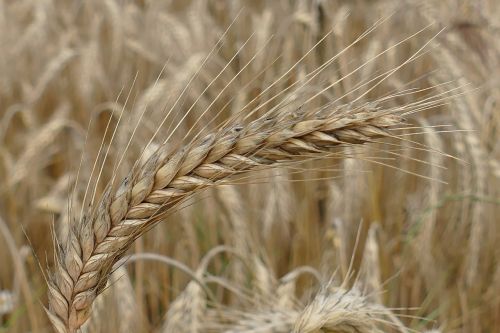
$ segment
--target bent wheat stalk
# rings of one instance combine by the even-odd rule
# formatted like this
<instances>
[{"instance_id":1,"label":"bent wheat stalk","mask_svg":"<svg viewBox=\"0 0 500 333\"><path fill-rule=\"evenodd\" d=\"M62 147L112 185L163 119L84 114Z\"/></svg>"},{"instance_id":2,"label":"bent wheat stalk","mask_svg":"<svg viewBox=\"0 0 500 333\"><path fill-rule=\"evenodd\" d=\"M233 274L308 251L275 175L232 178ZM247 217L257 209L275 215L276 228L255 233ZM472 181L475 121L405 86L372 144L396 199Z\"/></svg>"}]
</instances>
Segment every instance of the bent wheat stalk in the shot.
<instances>
[{"instance_id":1,"label":"bent wheat stalk","mask_svg":"<svg viewBox=\"0 0 500 333\"><path fill-rule=\"evenodd\" d=\"M294 112L281 113L256 120L245 125L227 125L218 132L192 142L186 146L175 149L167 145L162 146L142 165L137 164L115 191L109 186L90 215L83 217L79 223L71 228L66 243L59 246L57 257L57 266L49 281L49 307L47 311L52 323L59 333L76 332L88 318L93 301L103 290L115 264L123 255L133 242L181 202L198 191L228 179L232 176L261 167L271 167L306 156L326 156L331 149L342 144L353 145L365 143L375 138L391 136L386 129L400 124L402 119L392 111L377 110L368 104L350 111L329 107L305 112L300 108Z\"/></svg>"}]
</instances>

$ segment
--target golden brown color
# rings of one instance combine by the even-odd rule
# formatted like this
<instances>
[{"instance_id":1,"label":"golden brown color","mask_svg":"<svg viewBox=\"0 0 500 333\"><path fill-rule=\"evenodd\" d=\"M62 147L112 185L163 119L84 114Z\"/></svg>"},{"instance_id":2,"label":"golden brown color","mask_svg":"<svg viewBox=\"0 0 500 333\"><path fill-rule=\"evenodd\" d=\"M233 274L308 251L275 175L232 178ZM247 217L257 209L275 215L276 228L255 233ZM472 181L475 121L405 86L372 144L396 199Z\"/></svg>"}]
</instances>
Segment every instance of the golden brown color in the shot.
<instances>
[{"instance_id":1,"label":"golden brown color","mask_svg":"<svg viewBox=\"0 0 500 333\"><path fill-rule=\"evenodd\" d=\"M82 332L257 332L495 332L500 326L500 223L500 111L500 78L499 3L493 0L471 1L340 1L124 1L0 0L0 165L0 332L53 332L53 328L42 306L46 306L56 327L63 333L83 325Z\"/></svg>"}]
</instances>

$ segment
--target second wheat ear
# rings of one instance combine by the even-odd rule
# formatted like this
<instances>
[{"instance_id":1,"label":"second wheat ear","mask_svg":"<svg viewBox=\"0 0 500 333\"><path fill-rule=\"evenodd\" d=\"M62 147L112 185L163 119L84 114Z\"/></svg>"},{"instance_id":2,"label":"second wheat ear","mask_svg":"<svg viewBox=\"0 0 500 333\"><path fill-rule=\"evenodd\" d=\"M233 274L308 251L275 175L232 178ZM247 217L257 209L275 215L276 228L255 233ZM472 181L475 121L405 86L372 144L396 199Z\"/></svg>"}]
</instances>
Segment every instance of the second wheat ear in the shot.
<instances>
[{"instance_id":1,"label":"second wheat ear","mask_svg":"<svg viewBox=\"0 0 500 333\"><path fill-rule=\"evenodd\" d=\"M104 289L111 273L113 266L123 255L134 241L155 224L178 204L198 191L228 179L237 174L263 167L274 167L295 159L313 156L320 157L329 155L333 149L341 145L359 145L377 138L392 136L386 130L401 124L402 118L388 111L374 110L368 105L351 110L332 108L327 110L281 114L253 121L246 125L227 127L175 150L162 146L142 165L137 165L115 190L108 189L94 208L92 213L71 228L67 241L59 247L57 267L51 279L49 290L49 317L59 333L76 332L89 317L93 301Z\"/></svg>"}]
</instances>

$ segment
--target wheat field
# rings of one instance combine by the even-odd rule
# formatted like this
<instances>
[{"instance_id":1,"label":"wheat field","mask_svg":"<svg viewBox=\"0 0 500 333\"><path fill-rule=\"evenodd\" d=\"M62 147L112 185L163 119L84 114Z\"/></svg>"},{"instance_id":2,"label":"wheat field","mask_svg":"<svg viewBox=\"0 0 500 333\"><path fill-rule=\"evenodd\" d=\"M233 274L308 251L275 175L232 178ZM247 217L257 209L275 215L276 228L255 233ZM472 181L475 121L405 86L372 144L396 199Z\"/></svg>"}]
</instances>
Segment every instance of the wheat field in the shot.
<instances>
[{"instance_id":1,"label":"wheat field","mask_svg":"<svg viewBox=\"0 0 500 333\"><path fill-rule=\"evenodd\" d=\"M0 332L56 332L61 333L128 332L367 333L372 332L475 333L500 332L500 3L495 0L186 0L88 0L0 0L0 303Z\"/></svg>"}]
</instances>

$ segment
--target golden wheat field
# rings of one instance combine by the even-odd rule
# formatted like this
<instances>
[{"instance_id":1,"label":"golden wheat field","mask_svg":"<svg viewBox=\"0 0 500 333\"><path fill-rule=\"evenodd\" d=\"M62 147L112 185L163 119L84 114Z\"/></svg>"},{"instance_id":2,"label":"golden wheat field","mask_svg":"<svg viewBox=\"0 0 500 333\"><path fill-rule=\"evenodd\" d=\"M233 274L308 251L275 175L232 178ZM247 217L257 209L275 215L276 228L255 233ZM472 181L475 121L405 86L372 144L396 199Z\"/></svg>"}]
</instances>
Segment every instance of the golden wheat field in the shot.
<instances>
[{"instance_id":1,"label":"golden wheat field","mask_svg":"<svg viewBox=\"0 0 500 333\"><path fill-rule=\"evenodd\" d=\"M500 333L500 2L496 0L169 0L0 0L0 332L40 332L79 333L105 332L390 333Z\"/></svg>"}]
</instances>

